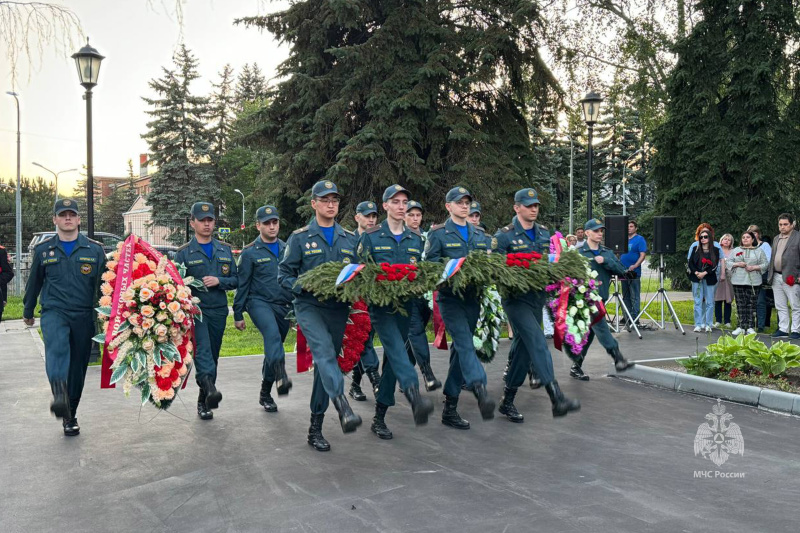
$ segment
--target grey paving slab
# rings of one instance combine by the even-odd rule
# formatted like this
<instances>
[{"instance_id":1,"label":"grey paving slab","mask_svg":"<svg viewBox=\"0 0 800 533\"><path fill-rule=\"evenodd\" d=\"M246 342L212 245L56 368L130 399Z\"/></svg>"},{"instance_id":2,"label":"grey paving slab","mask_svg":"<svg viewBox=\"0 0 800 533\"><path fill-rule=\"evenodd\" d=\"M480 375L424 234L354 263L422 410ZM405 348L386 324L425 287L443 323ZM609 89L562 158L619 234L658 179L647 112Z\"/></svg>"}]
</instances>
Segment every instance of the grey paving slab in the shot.
<instances>
[{"instance_id":1,"label":"grey paving slab","mask_svg":"<svg viewBox=\"0 0 800 533\"><path fill-rule=\"evenodd\" d=\"M526 417L525 424L513 424L502 418L481 422L474 399L464 395L460 410L473 424L468 432L441 426L439 394L435 416L427 426L415 428L405 399L389 411L387 422L396 435L393 441L380 441L367 430L374 402L354 404L366 423L355 434L343 435L330 414L323 429L334 450L326 454L316 453L305 442L311 374L298 375L290 397L278 398L279 413L268 415L257 405L260 357L222 359L218 383L225 397L212 422L201 422L192 414L196 388L192 383L170 412L157 414L116 390L99 390L99 369L90 368L80 418L83 429L80 438L63 438L59 425L48 413L49 393L42 362L26 331L0 334L0 480L0 530L4 532L55 531L138 531L440 532L551 531L556 532L797 531L792 509L799 497L797 446L800 435L799 419L735 404L725 404L745 437L745 456L732 456L721 468L693 453L694 436L715 400L605 378L609 357L594 346L585 365L593 380L582 383L569 379L567 358L554 351L555 370L565 392L583 401L582 411L561 419L552 419L545 391L519 390L517 405ZM642 342L625 333L619 336L628 356L664 357L694 346L692 338L650 332ZM487 366L490 392L498 398L508 342L503 341L497 362ZM745 474L743 479L694 478L698 471ZM448 354L434 350L433 366L443 378Z\"/></svg>"}]
</instances>

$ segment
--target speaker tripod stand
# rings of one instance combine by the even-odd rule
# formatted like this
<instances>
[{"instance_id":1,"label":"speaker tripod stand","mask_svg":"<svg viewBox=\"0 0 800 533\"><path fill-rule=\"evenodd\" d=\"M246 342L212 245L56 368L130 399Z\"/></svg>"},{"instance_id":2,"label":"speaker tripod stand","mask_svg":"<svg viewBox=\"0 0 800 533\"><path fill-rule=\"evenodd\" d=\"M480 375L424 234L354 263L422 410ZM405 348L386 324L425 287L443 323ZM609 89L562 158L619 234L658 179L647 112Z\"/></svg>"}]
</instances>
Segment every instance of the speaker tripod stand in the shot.
<instances>
[{"instance_id":1,"label":"speaker tripod stand","mask_svg":"<svg viewBox=\"0 0 800 533\"><path fill-rule=\"evenodd\" d=\"M669 311L676 329L680 330L683 335L686 333L681 323L664 287L664 279L665 267L663 254L660 254L659 275L659 290L653 295L640 312L636 318L637 322L642 316L646 316L661 329L665 329L665 314L664 310L665 302ZM660 302L660 322L655 319L647 312L649 307L658 299Z\"/></svg>"},{"instance_id":2,"label":"speaker tripod stand","mask_svg":"<svg viewBox=\"0 0 800 533\"><path fill-rule=\"evenodd\" d=\"M607 311L609 308L609 304L613 302L616 304L616 310L614 316L610 318L610 329L615 333L619 333L624 326L621 327L620 320L623 315L628 324L627 328L634 330L639 339L643 339L639 329L624 301L622 294L619 290L619 285L620 281L619 276L614 276L611 282L613 286L613 292L605 304Z\"/></svg>"}]
</instances>

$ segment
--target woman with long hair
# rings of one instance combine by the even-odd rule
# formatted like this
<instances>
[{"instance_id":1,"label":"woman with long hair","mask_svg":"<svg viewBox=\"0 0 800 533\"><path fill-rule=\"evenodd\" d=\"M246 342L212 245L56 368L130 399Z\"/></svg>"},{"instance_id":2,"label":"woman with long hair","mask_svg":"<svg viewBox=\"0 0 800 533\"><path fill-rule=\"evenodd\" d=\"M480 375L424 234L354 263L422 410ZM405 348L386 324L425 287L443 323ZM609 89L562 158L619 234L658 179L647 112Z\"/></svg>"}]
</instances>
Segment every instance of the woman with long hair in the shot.
<instances>
[{"instance_id":1,"label":"woman with long hair","mask_svg":"<svg viewBox=\"0 0 800 533\"><path fill-rule=\"evenodd\" d=\"M726 265L733 250L734 240L731 234L727 233L720 238L720 277L715 294L715 312L714 310L715 322L712 327L719 327L723 325L727 328L731 328L731 323L732 303L734 295L732 286L726 269Z\"/></svg>"},{"instance_id":2,"label":"woman with long hair","mask_svg":"<svg viewBox=\"0 0 800 533\"><path fill-rule=\"evenodd\" d=\"M757 246L757 240L755 234L748 231L741 236L741 245L733 250L726 264L730 280L732 284L736 302L738 321L738 328L731 333L737 335L742 333L751 334L756 333L756 305L761 288L762 274L768 269L768 262L763 249Z\"/></svg>"},{"instance_id":3,"label":"woman with long hair","mask_svg":"<svg viewBox=\"0 0 800 533\"><path fill-rule=\"evenodd\" d=\"M694 332L710 332L713 318L714 296L718 279L717 274L719 262L719 251L714 245L714 234L713 229L708 223L702 223L696 230L696 244L691 251L688 262L688 275L692 283L694 302Z\"/></svg>"}]
</instances>

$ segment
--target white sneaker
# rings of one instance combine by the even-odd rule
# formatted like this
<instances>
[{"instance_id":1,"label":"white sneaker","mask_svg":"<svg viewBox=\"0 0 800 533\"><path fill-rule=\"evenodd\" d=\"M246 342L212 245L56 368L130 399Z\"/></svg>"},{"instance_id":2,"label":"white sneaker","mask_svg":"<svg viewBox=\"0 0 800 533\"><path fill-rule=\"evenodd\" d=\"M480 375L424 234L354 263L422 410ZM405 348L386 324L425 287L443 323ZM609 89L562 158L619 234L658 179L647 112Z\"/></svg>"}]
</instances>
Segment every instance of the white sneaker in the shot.
<instances>
[{"instance_id":1,"label":"white sneaker","mask_svg":"<svg viewBox=\"0 0 800 533\"><path fill-rule=\"evenodd\" d=\"M719 328L721 324L718 322L714 322L712 326L714 328Z\"/></svg>"},{"instance_id":2,"label":"white sneaker","mask_svg":"<svg viewBox=\"0 0 800 533\"><path fill-rule=\"evenodd\" d=\"M712 330L713 329L709 326L705 326L705 332L710 333Z\"/></svg>"},{"instance_id":3,"label":"white sneaker","mask_svg":"<svg viewBox=\"0 0 800 533\"><path fill-rule=\"evenodd\" d=\"M757 332L752 328L748 328L746 332L747 335L754 334Z\"/></svg>"},{"instance_id":4,"label":"white sneaker","mask_svg":"<svg viewBox=\"0 0 800 533\"><path fill-rule=\"evenodd\" d=\"M698 333L703 331L703 328L700 326L696 326L693 331Z\"/></svg>"},{"instance_id":5,"label":"white sneaker","mask_svg":"<svg viewBox=\"0 0 800 533\"><path fill-rule=\"evenodd\" d=\"M731 323L727 323L723 326L726 328L730 329L732 326L732 324Z\"/></svg>"},{"instance_id":6,"label":"white sneaker","mask_svg":"<svg viewBox=\"0 0 800 533\"><path fill-rule=\"evenodd\" d=\"M743 333L745 331L741 328L739 327L730 333L734 336L737 336Z\"/></svg>"}]
</instances>

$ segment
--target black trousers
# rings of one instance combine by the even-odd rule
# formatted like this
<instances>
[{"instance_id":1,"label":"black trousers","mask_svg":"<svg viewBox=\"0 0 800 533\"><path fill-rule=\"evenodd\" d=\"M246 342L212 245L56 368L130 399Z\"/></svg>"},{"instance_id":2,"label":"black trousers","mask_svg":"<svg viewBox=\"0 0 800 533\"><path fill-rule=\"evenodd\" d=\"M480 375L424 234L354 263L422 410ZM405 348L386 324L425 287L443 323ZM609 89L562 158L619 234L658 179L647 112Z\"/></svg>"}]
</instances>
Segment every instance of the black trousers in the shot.
<instances>
[{"instance_id":1,"label":"black trousers","mask_svg":"<svg viewBox=\"0 0 800 533\"><path fill-rule=\"evenodd\" d=\"M756 305L761 288L759 285L755 287L747 285L733 285L734 294L737 306L738 322L739 327L743 329L755 329L757 320L756 313Z\"/></svg>"}]
</instances>

